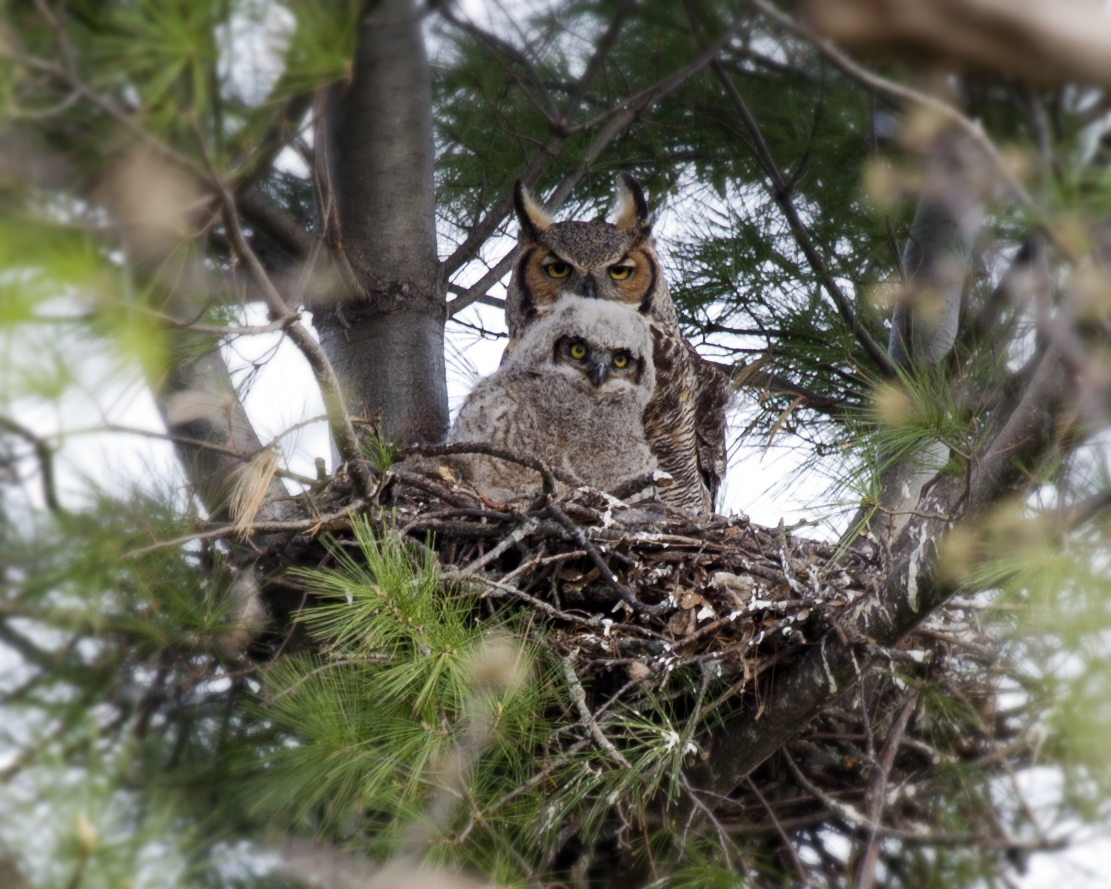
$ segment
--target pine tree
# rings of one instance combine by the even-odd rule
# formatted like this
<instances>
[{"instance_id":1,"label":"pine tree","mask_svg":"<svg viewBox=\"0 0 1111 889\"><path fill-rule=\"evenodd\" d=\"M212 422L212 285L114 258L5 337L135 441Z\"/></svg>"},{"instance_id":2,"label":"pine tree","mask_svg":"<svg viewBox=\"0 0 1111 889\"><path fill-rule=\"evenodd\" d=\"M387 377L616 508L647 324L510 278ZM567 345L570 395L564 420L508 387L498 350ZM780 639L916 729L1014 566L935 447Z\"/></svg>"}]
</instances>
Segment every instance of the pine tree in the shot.
<instances>
[{"instance_id":1,"label":"pine tree","mask_svg":"<svg viewBox=\"0 0 1111 889\"><path fill-rule=\"evenodd\" d=\"M0 330L4 335L0 413L0 881L4 886L265 886L320 877L328 886L416 879L540 886L994 886L1107 815L1107 502L1106 74L1104 33L1032 10L1001 11L975 0L919 0L919 19L884 18L861 0L805 5L798 19L764 0L604 0L515 6L255 0L10 0L0 35ZM794 448L815 491L809 508L841 539L823 543L809 525L765 529L736 518L668 526L666 539L613 524L613 504L596 493L539 499L523 512L463 497L447 475L421 473L448 426L447 366L462 335L491 336L515 249L511 189L518 176L558 215L602 217L621 170L647 186L684 331L705 357L727 369L739 393L732 456ZM287 429L273 441L230 362L236 348L258 340L293 345L321 398L334 459L308 476ZM116 436L172 443L177 465L143 472L89 459L80 442ZM117 421L122 403L150 398L164 425L140 431Z\"/></svg>"}]
</instances>

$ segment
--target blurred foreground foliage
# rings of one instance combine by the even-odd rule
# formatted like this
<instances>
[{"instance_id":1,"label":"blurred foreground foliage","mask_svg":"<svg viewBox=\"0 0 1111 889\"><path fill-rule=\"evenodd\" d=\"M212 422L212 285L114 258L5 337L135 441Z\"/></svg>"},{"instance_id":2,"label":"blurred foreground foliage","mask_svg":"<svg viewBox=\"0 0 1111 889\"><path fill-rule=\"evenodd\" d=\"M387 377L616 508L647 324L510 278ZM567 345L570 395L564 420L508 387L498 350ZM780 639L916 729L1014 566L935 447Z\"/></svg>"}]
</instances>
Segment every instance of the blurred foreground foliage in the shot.
<instances>
[{"instance_id":1,"label":"blurred foreground foliage","mask_svg":"<svg viewBox=\"0 0 1111 889\"><path fill-rule=\"evenodd\" d=\"M315 840L342 854L382 861L421 848L429 860L522 886L568 827L596 843L618 843L603 822L618 799L629 830L618 839L650 863L655 886L790 885L790 860L764 836L682 836L681 826L651 819L651 800L678 798L687 743L729 708L688 720L665 690L606 725L629 769L589 742L553 758L551 740L572 690L528 619L483 618L481 596L389 530L356 522L354 546L335 542L328 567L305 566L276 578L313 605L265 651L237 657L233 567L224 541L194 538L203 516L178 472L164 460L143 467L114 463L111 448L83 450L88 428L109 436L118 406L140 400L172 370L166 296L143 263L123 259L132 233L113 223L105 188L139 169L140 148L171 159L183 179L142 229L155 240L176 231L170 258L183 291L199 290L186 259L226 269L233 253L214 218L181 242L176 201L206 206L196 185L210 166L239 183L254 185L315 231L309 135L283 131L284 112L305 109L349 70L361 4L227 0L35 3L11 1L0 24L0 736L0 882L15 887L267 886L285 882L271 852L291 836ZM977 408L1033 350L1038 305L1006 303L990 333L964 338L949 368L910 368L886 384L828 299L769 193L746 134L713 77L703 71L640 114L594 158L587 155L604 119L571 136L538 185L548 191L576 172L565 211L586 217L604 214L616 170L634 171L652 192L675 297L691 340L721 362L755 361L837 405L820 413L775 390L755 390L738 419L747 447L782 445L804 456L816 514L832 513L831 500L874 502L870 470L877 454L904 459L939 441L950 448L946 472L967 472L991 418ZM989 820L1010 818L1019 838L1058 837L1108 819L1111 720L1109 536L1106 518L1073 523L1065 507L1109 488L1102 417L1093 417L1083 442L1030 469L1032 495L998 509L983 527L950 541L949 564L982 628L960 668L980 671L990 698L956 700L943 680L919 686L918 718L948 744L963 721L1009 720L1022 740L1006 753L1013 780L999 780L991 750L949 750L908 787L939 832L976 836ZM902 107L837 71L804 43L757 17L745 17L720 60L745 86L745 97L816 244L867 331L885 341L885 301L913 209L914 146L900 140ZM535 155L549 129L515 67L431 14L441 247L446 255ZM966 88L967 113L1024 161L1058 232L1088 238L1110 205L1105 94L1076 88L1039 92L972 78ZM737 12L729 3L637 3L584 104L587 120L691 61ZM531 4L496 25L540 60L538 76L556 102L565 100L618 2ZM886 886L994 886L1024 855L889 836ZM964 318L990 306L999 276L1036 221L1003 205L990 214ZM258 321L241 286L206 297L194 320L214 327ZM848 878L846 860L814 844L802 863L830 886ZM669 682L715 698L716 680L688 668ZM496 237L464 271L476 278L512 245ZM857 829L845 820L822 830L831 847ZM1037 153L1042 118L1049 119L1049 156ZM1089 307L1094 328L1108 313L1098 298ZM278 130L285 153L259 151ZM587 886L573 860L557 864ZM893 668L885 680L920 681Z\"/></svg>"}]
</instances>

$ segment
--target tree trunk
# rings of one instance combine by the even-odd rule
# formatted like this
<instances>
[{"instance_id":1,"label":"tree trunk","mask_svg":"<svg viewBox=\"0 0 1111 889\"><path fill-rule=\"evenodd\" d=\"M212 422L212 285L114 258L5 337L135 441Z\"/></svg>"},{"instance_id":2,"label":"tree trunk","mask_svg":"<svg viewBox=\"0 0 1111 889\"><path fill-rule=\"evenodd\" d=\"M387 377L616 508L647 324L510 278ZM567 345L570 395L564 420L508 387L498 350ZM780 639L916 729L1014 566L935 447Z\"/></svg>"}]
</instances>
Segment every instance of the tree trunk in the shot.
<instances>
[{"instance_id":1,"label":"tree trunk","mask_svg":"<svg viewBox=\"0 0 1111 889\"><path fill-rule=\"evenodd\" d=\"M973 246L982 223L989 180L982 154L963 134L951 130L936 138L920 199L901 261L905 276L892 317L888 348L892 361L901 369L925 369L936 365L948 356L956 339L964 294L970 278ZM948 460L948 448L938 441L909 456L893 462L889 455L879 454L880 510L871 521L872 532L881 540L892 541L908 523L909 511L917 505L923 487Z\"/></svg>"},{"instance_id":2,"label":"tree trunk","mask_svg":"<svg viewBox=\"0 0 1111 889\"><path fill-rule=\"evenodd\" d=\"M401 444L441 441L447 432L448 418L444 354L445 288L436 246L431 81L417 10L412 0L385 0L361 19L351 82L330 92L325 139L316 149L326 152L325 164L338 218L338 230L329 231L333 249L345 254L361 292L354 298L314 307L314 326L343 386L350 412L371 422L385 439Z\"/></svg>"}]
</instances>

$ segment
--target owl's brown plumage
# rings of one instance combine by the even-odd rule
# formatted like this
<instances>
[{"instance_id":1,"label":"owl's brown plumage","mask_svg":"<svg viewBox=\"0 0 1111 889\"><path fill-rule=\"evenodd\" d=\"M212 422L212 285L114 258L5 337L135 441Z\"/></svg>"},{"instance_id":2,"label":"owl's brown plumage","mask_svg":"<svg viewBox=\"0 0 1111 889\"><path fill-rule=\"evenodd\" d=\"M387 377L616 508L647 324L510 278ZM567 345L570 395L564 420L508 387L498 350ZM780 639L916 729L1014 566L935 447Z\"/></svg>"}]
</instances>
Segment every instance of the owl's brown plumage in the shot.
<instances>
[{"instance_id":1,"label":"owl's brown plumage","mask_svg":"<svg viewBox=\"0 0 1111 889\"><path fill-rule=\"evenodd\" d=\"M701 358L682 334L673 302L667 289L653 241L647 203L640 183L628 173L620 175L615 222L553 221L518 181L514 200L520 224L519 251L507 292L506 315L510 336L509 355L532 322L548 313L567 294L619 302L633 307L651 320L656 386L643 415L646 437L661 469L672 475L673 483L659 491L666 503L696 514L712 512L725 470L725 409L733 392L723 371Z\"/></svg>"}]
</instances>

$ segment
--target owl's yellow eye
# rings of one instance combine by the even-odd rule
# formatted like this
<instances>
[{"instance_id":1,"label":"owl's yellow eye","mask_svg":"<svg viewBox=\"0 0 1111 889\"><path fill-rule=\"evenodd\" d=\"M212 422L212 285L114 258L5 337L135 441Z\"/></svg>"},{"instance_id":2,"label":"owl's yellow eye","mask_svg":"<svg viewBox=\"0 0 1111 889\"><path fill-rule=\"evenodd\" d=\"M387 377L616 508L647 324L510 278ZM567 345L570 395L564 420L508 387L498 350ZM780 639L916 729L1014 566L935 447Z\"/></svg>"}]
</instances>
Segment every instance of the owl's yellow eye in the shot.
<instances>
[{"instance_id":1,"label":"owl's yellow eye","mask_svg":"<svg viewBox=\"0 0 1111 889\"><path fill-rule=\"evenodd\" d=\"M565 278L570 274L571 268L567 263L561 262L554 262L546 266L546 270L548 275L553 278Z\"/></svg>"},{"instance_id":2,"label":"owl's yellow eye","mask_svg":"<svg viewBox=\"0 0 1111 889\"><path fill-rule=\"evenodd\" d=\"M569 353L573 359L580 360L584 359L587 354L587 347L582 343L573 343L569 349Z\"/></svg>"},{"instance_id":3,"label":"owl's yellow eye","mask_svg":"<svg viewBox=\"0 0 1111 889\"><path fill-rule=\"evenodd\" d=\"M609 269L609 276L615 280L624 280L629 277L633 269L629 266L614 266Z\"/></svg>"},{"instance_id":4,"label":"owl's yellow eye","mask_svg":"<svg viewBox=\"0 0 1111 889\"><path fill-rule=\"evenodd\" d=\"M612 359L613 366L619 369L625 368L629 364L630 357L627 352L618 352Z\"/></svg>"}]
</instances>

